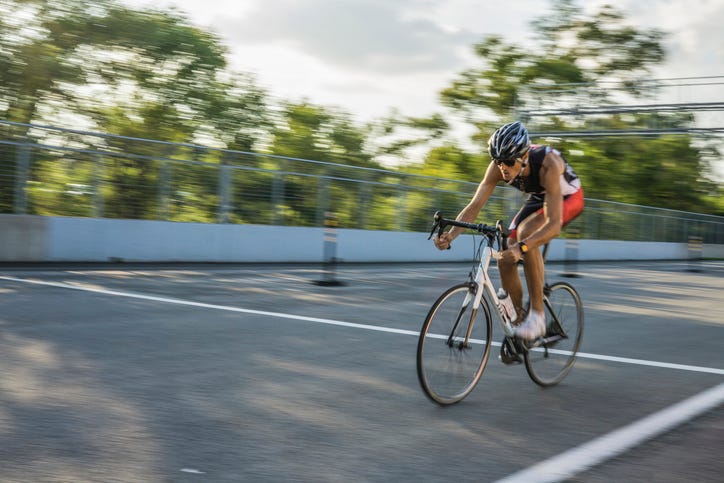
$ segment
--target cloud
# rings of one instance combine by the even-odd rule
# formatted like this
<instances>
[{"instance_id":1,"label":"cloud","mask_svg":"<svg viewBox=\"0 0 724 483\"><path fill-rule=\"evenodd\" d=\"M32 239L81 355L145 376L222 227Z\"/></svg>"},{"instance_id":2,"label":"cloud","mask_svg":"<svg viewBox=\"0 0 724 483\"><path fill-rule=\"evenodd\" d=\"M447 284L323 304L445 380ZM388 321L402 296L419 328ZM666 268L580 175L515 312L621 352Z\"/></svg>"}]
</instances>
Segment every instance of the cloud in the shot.
<instances>
[{"instance_id":1,"label":"cloud","mask_svg":"<svg viewBox=\"0 0 724 483\"><path fill-rule=\"evenodd\" d=\"M461 47L469 48L479 37L469 31L447 29L433 21L410 14L420 9L428 9L440 2L429 0L384 1L374 0L268 0L258 3L242 17L237 19L229 18L217 20L222 30L229 33L231 44L256 45L280 45L313 56L325 63L353 70L383 72L388 74L451 70L461 65Z\"/></svg>"},{"instance_id":2,"label":"cloud","mask_svg":"<svg viewBox=\"0 0 724 483\"><path fill-rule=\"evenodd\" d=\"M231 50L230 64L233 69L256 73L261 85L277 96L290 99L308 97L311 101L343 106L364 118L383 114L392 106L410 115L424 115L440 109L437 93L465 69L480 64L471 47L487 35L499 34L509 43L536 50L535 42L531 37L531 22L544 26L554 7L551 0L520 0L494 3L481 0L120 0L134 4L159 7L175 4L199 25L211 27ZM659 78L719 75L724 64L724 28L724 2L720 0L575 0L588 14L609 3L624 13L626 22L637 28L658 28L668 33L664 40L667 56L665 63L654 68L653 76ZM675 102L713 101L722 96L698 85L689 89L660 93L659 102L670 94Z\"/></svg>"},{"instance_id":3,"label":"cloud","mask_svg":"<svg viewBox=\"0 0 724 483\"><path fill-rule=\"evenodd\" d=\"M612 4L625 13L627 23L631 23L638 28L657 29L666 33L663 42L667 57L665 63L655 68L656 72L665 77L689 77L721 74L721 70L724 65L724 52L721 48L724 43L724 30L720 28L724 19L724 3L719 0L674 0L655 2L642 2L638 0L618 0ZM597 0L598 3L612 3L607 0Z\"/></svg>"},{"instance_id":4,"label":"cloud","mask_svg":"<svg viewBox=\"0 0 724 483\"><path fill-rule=\"evenodd\" d=\"M700 0L686 7L693 7L701 13L695 16L686 15L688 9L682 5L679 11L672 9L671 13L683 20L677 24L673 24L667 29L673 33L666 43L670 53L670 61L683 76L702 75L719 75L724 64L724 52L721 47L724 43L724 30L720 27L724 19L724 3ZM691 69L687 72L681 70L687 69Z\"/></svg>"}]
</instances>

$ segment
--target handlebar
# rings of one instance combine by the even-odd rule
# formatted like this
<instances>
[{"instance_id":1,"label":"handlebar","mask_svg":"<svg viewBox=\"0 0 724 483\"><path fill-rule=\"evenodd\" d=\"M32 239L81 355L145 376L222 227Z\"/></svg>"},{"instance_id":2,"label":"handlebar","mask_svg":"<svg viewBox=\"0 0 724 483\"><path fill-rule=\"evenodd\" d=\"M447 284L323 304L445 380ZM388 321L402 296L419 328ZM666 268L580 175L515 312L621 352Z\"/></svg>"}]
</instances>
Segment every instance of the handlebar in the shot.
<instances>
[{"instance_id":1,"label":"handlebar","mask_svg":"<svg viewBox=\"0 0 724 483\"><path fill-rule=\"evenodd\" d=\"M442 235L445 228L449 226L455 226L473 230L488 236L489 238L499 237L503 247L505 247L508 235L504 229L503 229L501 220L498 220L494 226L483 224L470 223L457 220L452 220L444 218L438 210L434 215L433 219L434 221L428 240L432 238L436 230L438 230L438 236Z\"/></svg>"}]
</instances>

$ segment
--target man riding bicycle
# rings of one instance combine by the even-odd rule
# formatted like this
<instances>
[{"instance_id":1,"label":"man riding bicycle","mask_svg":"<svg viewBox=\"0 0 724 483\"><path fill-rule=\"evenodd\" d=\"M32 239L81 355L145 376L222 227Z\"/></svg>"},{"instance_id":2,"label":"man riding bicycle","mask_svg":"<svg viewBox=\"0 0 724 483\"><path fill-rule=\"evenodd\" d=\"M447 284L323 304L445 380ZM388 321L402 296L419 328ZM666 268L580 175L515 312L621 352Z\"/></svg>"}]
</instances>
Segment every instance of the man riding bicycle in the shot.
<instances>
[{"instance_id":1,"label":"man riding bicycle","mask_svg":"<svg viewBox=\"0 0 724 483\"><path fill-rule=\"evenodd\" d=\"M496 185L502 180L527 194L529 198L512 220L508 246L498 263L503 288L509 293L518 313L523 314L522 304L523 292L516 262L524 258L524 271L531 305L525 320L515 328L515 334L522 339L533 340L545 334L546 328L543 304L544 264L540 248L558 235L563 227L580 214L583 208L583 192L580 180L559 152L549 146L531 145L527 129L517 121L502 126L493 133L488 142L488 151L492 160L472 199L455 219L460 221L473 222L490 197ZM435 246L441 250L449 248L450 244L464 229L453 226L449 231L433 238Z\"/></svg>"}]
</instances>

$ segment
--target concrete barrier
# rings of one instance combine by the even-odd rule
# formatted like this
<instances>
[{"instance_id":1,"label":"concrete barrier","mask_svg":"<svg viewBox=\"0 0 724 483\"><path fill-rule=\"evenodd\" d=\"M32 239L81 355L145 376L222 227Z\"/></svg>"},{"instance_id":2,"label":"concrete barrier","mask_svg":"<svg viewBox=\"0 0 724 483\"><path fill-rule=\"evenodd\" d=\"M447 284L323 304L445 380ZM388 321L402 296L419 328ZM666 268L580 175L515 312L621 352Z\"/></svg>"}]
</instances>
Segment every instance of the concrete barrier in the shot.
<instances>
[{"instance_id":1,"label":"concrete barrier","mask_svg":"<svg viewBox=\"0 0 724 483\"><path fill-rule=\"evenodd\" d=\"M16 215L0 215L0 261L44 261L47 253L47 226L48 218L36 216Z\"/></svg>"},{"instance_id":2,"label":"concrete barrier","mask_svg":"<svg viewBox=\"0 0 724 483\"><path fill-rule=\"evenodd\" d=\"M0 215L0 261L55 262L107 262L118 261L141 262L323 262L324 228L164 222L160 221ZM336 258L343 262L426 262L471 261L475 247L473 235L464 235L455 240L452 250L438 251L427 238L427 233L338 229ZM687 259L688 243L628 242L605 240L579 240L578 259L582 261L603 260L628 260ZM566 256L565 239L556 239L551 245L548 255L549 261L564 261ZM703 257L724 258L724 245L703 245Z\"/></svg>"},{"instance_id":3,"label":"concrete barrier","mask_svg":"<svg viewBox=\"0 0 724 483\"><path fill-rule=\"evenodd\" d=\"M47 237L48 241L47 261L101 261L175 262L180 261L207 262L292 262L315 262L319 260L323 234L321 228L283 227L275 226L185 223L139 220L122 220L54 217L49 220Z\"/></svg>"}]
</instances>

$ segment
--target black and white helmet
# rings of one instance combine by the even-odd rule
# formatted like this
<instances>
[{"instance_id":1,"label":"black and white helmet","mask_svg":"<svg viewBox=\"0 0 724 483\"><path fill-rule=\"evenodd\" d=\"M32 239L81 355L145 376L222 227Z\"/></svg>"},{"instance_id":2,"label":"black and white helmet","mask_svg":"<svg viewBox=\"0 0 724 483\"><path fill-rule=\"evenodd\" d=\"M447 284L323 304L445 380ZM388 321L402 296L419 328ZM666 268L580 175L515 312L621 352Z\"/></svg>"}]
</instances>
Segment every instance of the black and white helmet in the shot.
<instances>
[{"instance_id":1,"label":"black and white helmet","mask_svg":"<svg viewBox=\"0 0 724 483\"><path fill-rule=\"evenodd\" d=\"M517 121L504 125L495 131L488 141L488 151L492 159L502 161L513 160L523 156L529 150L530 142L528 132L524 125Z\"/></svg>"}]
</instances>

